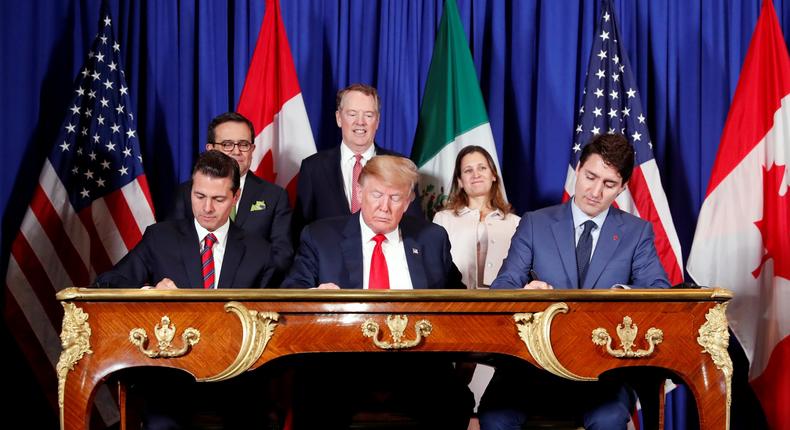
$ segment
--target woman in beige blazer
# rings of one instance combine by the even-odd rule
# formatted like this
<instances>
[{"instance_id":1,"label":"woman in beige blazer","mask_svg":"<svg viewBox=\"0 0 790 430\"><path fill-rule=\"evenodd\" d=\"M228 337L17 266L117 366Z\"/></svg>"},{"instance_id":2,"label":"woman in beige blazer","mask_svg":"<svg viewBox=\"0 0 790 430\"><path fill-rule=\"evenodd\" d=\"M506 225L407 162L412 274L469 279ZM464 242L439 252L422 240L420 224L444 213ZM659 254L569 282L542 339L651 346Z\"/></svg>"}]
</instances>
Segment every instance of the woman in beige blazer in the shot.
<instances>
[{"instance_id":1,"label":"woman in beige blazer","mask_svg":"<svg viewBox=\"0 0 790 430\"><path fill-rule=\"evenodd\" d=\"M433 221L446 229L449 235L453 261L461 272L467 289L488 288L495 278L509 249L511 239L521 218L511 213L511 205L505 201L500 185L500 179L491 155L481 146L466 146L457 155L450 194L444 209L435 215Z\"/></svg>"}]
</instances>

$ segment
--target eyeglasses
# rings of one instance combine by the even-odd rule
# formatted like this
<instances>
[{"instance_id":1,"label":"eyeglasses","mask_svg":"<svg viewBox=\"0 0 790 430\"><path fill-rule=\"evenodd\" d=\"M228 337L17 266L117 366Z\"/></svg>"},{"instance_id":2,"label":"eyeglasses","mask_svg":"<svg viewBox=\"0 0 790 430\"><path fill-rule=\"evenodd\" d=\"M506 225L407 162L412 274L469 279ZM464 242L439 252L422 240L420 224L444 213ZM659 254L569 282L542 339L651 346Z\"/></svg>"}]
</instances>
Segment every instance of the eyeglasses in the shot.
<instances>
[{"instance_id":1,"label":"eyeglasses","mask_svg":"<svg viewBox=\"0 0 790 430\"><path fill-rule=\"evenodd\" d=\"M238 146L239 150L243 152L247 152L252 148L253 144L246 140L232 141L234 140L225 140L221 142L211 142L212 145L221 145L222 149L229 152L234 150L234 146Z\"/></svg>"}]
</instances>

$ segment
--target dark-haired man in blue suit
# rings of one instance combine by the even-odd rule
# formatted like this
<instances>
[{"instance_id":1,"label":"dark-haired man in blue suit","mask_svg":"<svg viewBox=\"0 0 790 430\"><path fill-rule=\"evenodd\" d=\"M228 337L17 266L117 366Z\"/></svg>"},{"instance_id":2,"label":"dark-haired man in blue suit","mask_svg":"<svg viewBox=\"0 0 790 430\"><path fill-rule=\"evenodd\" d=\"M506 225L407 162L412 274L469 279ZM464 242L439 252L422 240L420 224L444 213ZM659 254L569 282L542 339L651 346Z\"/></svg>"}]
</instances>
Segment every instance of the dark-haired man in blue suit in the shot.
<instances>
[{"instance_id":1,"label":"dark-haired man in blue suit","mask_svg":"<svg viewBox=\"0 0 790 430\"><path fill-rule=\"evenodd\" d=\"M414 196L413 187L418 178L417 168L411 160L397 156L375 156L367 163L361 172L359 193L361 209L358 214L319 220L304 229L301 243L291 271L283 283L284 288L357 289L438 289L464 288L460 273L452 261L448 236L444 228L421 219L403 215ZM331 429L348 428L350 418L359 406L384 390L394 400L387 405L398 405L426 428L466 429L474 402L467 387L454 373L450 362L439 357L402 354L377 354L358 361L349 356L321 358L295 374L304 381L299 387L293 422L297 429Z\"/></svg>"},{"instance_id":2,"label":"dark-haired man in blue suit","mask_svg":"<svg viewBox=\"0 0 790 430\"><path fill-rule=\"evenodd\" d=\"M670 286L656 253L652 228L649 223L611 206L617 196L624 190L633 170L635 150L622 135L598 135L583 150L576 172L575 192L570 202L527 213L522 218L502 267L491 288L562 289L607 289L617 285L636 288L666 288ZM578 384L568 388L568 395L580 399L569 403L578 406L575 411L582 415L585 429L625 429L634 403L631 390L618 383ZM521 428L530 399L525 399L518 395L527 391L524 387L535 383L535 378L548 378L543 374L527 376L514 371L498 370L481 402L480 422L483 430Z\"/></svg>"}]
</instances>

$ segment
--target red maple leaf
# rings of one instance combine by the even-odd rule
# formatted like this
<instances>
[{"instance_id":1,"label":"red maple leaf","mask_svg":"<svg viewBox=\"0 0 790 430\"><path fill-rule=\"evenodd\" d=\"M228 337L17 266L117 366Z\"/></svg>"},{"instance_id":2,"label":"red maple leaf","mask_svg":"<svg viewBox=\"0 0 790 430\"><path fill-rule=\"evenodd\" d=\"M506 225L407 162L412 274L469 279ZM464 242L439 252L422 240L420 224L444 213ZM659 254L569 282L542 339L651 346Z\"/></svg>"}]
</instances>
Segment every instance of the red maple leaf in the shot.
<instances>
[{"instance_id":1,"label":"red maple leaf","mask_svg":"<svg viewBox=\"0 0 790 430\"><path fill-rule=\"evenodd\" d=\"M763 169L763 186L764 190L763 213L763 219L754 223L761 232L765 251L760 264L752 273L755 278L759 276L766 261L773 258L774 262L774 276L780 276L790 281L790 189L786 189L784 196L779 195L783 185L786 166L773 164L769 170Z\"/></svg>"}]
</instances>

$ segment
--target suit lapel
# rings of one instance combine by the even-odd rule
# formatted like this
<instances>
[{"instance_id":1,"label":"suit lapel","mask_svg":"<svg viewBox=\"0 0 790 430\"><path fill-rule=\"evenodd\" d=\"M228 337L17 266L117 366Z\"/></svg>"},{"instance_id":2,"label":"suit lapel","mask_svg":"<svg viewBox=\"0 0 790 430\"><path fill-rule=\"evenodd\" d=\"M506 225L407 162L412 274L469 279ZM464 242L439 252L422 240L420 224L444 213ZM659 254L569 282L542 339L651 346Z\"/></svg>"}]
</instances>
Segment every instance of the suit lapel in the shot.
<instances>
[{"instance_id":1,"label":"suit lapel","mask_svg":"<svg viewBox=\"0 0 790 430\"><path fill-rule=\"evenodd\" d=\"M224 289L234 287L235 276L240 264L246 250L243 240L243 231L231 222L226 243L218 287Z\"/></svg>"},{"instance_id":2,"label":"suit lapel","mask_svg":"<svg viewBox=\"0 0 790 430\"><path fill-rule=\"evenodd\" d=\"M407 223L401 222L400 227L407 264L411 280L413 289L425 289L428 287L423 258L424 253L422 245L414 238L412 232Z\"/></svg>"},{"instance_id":3,"label":"suit lapel","mask_svg":"<svg viewBox=\"0 0 790 430\"><path fill-rule=\"evenodd\" d=\"M194 226L194 218L190 218L178 224L178 228L182 238L179 245L181 254L182 263L190 284L189 286L179 286L183 288L203 288L203 283L201 267L200 246L200 242L203 238L198 238L196 230Z\"/></svg>"},{"instance_id":4,"label":"suit lapel","mask_svg":"<svg viewBox=\"0 0 790 430\"><path fill-rule=\"evenodd\" d=\"M340 168L341 158L340 146L339 145L333 149L328 158L328 163L324 163L324 171L323 180L327 181L327 186L329 190L329 196L335 196L334 198L339 199L338 204L346 209L344 213L350 214L350 209L346 197L341 167Z\"/></svg>"},{"instance_id":5,"label":"suit lapel","mask_svg":"<svg viewBox=\"0 0 790 430\"><path fill-rule=\"evenodd\" d=\"M578 284L578 274L575 250L575 239L573 221L570 205L568 202L562 209L561 215L558 218L551 226L557 248L559 252L564 269L572 287L575 288Z\"/></svg>"},{"instance_id":6,"label":"suit lapel","mask_svg":"<svg viewBox=\"0 0 790 430\"><path fill-rule=\"evenodd\" d=\"M340 244L343 263L346 270L348 281L348 285L341 285L342 288L353 289L362 289L364 284L363 281L364 272L363 259L359 213L350 217L343 231L343 239Z\"/></svg>"},{"instance_id":7,"label":"suit lapel","mask_svg":"<svg viewBox=\"0 0 790 430\"><path fill-rule=\"evenodd\" d=\"M619 245L622 234L620 217L615 208L612 207L604 222L593 253L583 287L583 288L588 289L594 288L604 269L614 254ZM600 287L609 289L610 285Z\"/></svg>"},{"instance_id":8,"label":"suit lapel","mask_svg":"<svg viewBox=\"0 0 790 430\"><path fill-rule=\"evenodd\" d=\"M248 172L244 188L242 192L236 213L235 222L237 226L241 227L250 214L250 209L252 205L254 197L257 193L255 192L257 187L256 178L251 172Z\"/></svg>"}]
</instances>

